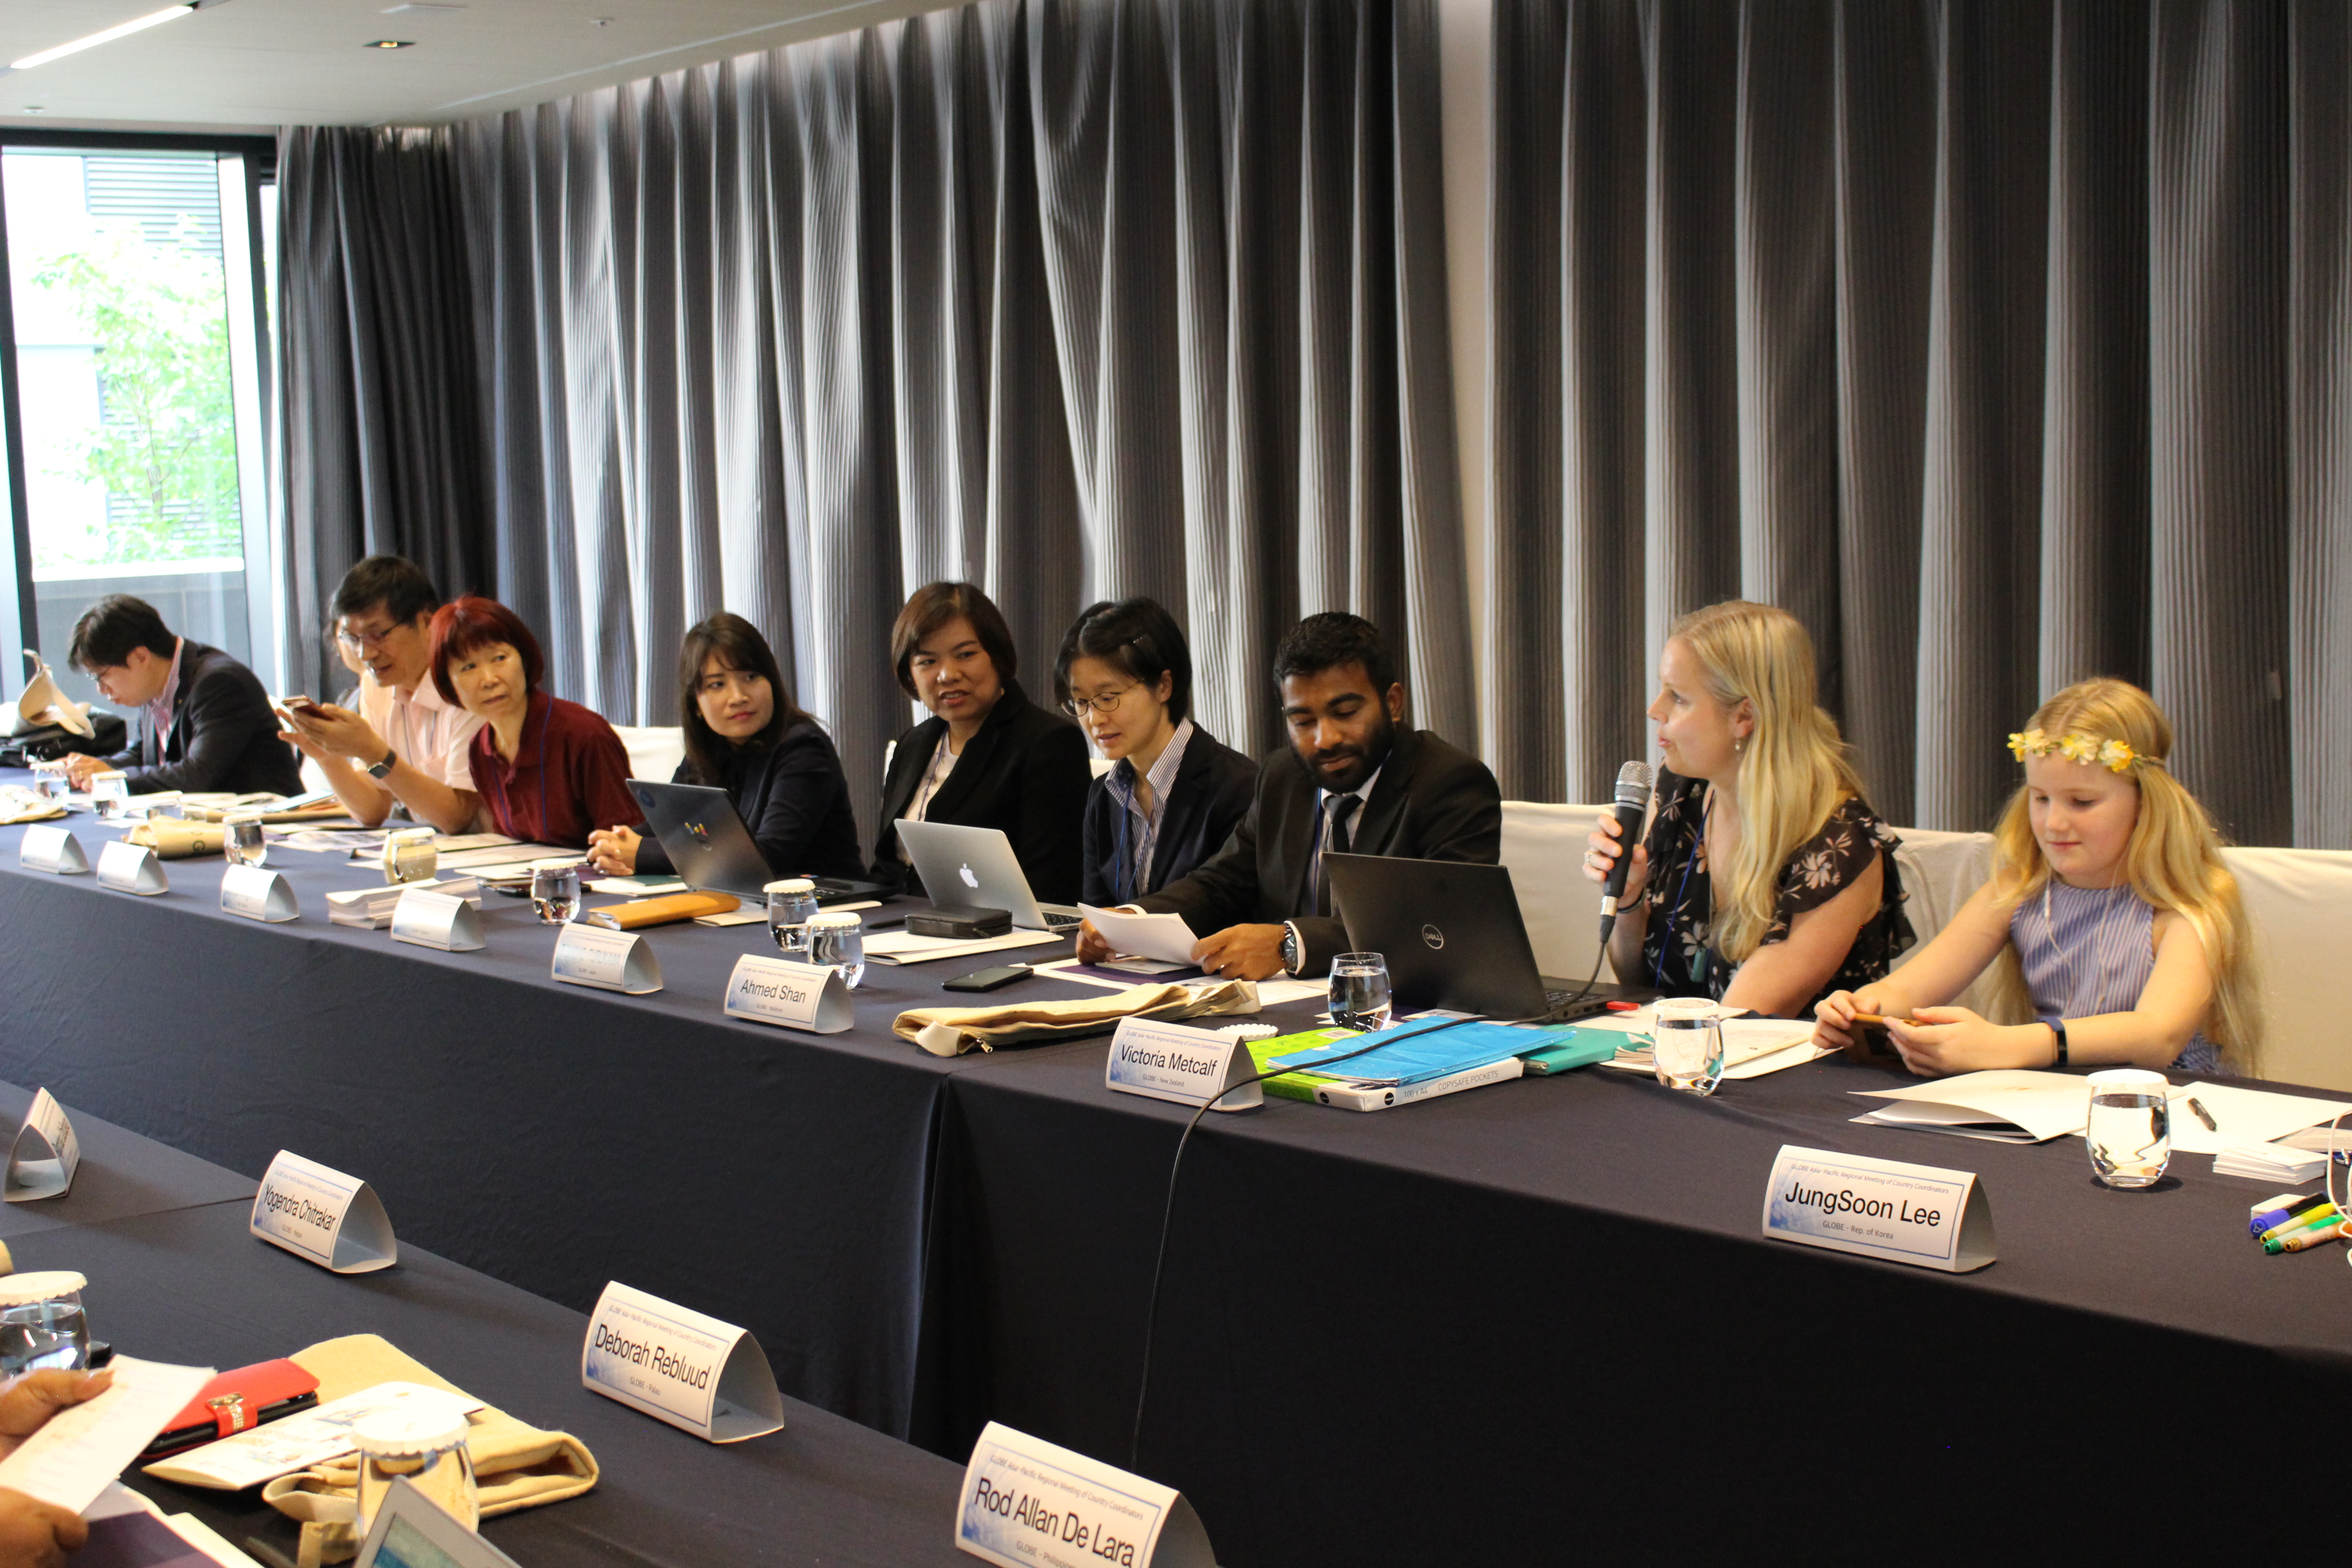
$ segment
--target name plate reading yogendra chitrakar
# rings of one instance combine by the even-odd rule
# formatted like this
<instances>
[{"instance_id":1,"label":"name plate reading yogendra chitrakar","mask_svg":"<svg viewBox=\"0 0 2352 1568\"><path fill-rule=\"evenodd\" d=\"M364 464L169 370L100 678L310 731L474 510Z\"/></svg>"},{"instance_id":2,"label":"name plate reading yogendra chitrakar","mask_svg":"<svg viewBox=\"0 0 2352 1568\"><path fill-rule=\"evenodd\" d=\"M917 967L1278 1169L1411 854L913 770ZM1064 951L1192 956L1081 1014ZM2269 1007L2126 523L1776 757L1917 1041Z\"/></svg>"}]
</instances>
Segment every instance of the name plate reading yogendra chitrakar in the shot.
<instances>
[{"instance_id":1,"label":"name plate reading yogendra chitrakar","mask_svg":"<svg viewBox=\"0 0 2352 1568\"><path fill-rule=\"evenodd\" d=\"M391 931L394 940L446 952L477 951L486 946L478 910L466 898L411 888L404 891L395 904Z\"/></svg>"},{"instance_id":2,"label":"name plate reading yogendra chitrakar","mask_svg":"<svg viewBox=\"0 0 2352 1568\"><path fill-rule=\"evenodd\" d=\"M26 828L20 842L20 868L60 875L87 874L90 868L81 844L67 827L34 826Z\"/></svg>"},{"instance_id":3,"label":"name plate reading yogendra chitrakar","mask_svg":"<svg viewBox=\"0 0 2352 1568\"><path fill-rule=\"evenodd\" d=\"M273 923L299 919L299 908L295 893L280 873L241 863L226 868L221 885L220 908L225 912Z\"/></svg>"},{"instance_id":4,"label":"name plate reading yogendra chitrakar","mask_svg":"<svg viewBox=\"0 0 2352 1568\"><path fill-rule=\"evenodd\" d=\"M1244 1044L1211 1030L1127 1017L1119 1022L1108 1049L1105 1080L1108 1089L1198 1107L1232 1085L1255 1077L1258 1069ZM1255 1108L1263 1102L1262 1085L1253 1082L1216 1101L1213 1110L1231 1111Z\"/></svg>"},{"instance_id":5,"label":"name plate reading yogendra chitrakar","mask_svg":"<svg viewBox=\"0 0 2352 1568\"><path fill-rule=\"evenodd\" d=\"M820 1033L836 1033L848 1029L854 1021L854 1005L836 969L830 965L813 965L747 954L740 959L731 973L725 994L724 1012L730 1016Z\"/></svg>"},{"instance_id":6,"label":"name plate reading yogendra chitrakar","mask_svg":"<svg viewBox=\"0 0 2352 1568\"><path fill-rule=\"evenodd\" d=\"M251 1234L340 1274L367 1272L389 1267L396 1261L396 1243L383 1205L365 1182L282 1150L265 1174L249 1219Z\"/></svg>"},{"instance_id":7,"label":"name plate reading yogendra chitrakar","mask_svg":"<svg viewBox=\"0 0 2352 1568\"><path fill-rule=\"evenodd\" d=\"M32 1201L62 1195L71 1187L80 1155L78 1141L62 1107L45 1087L37 1091L10 1151L5 1178L5 1199L8 1202Z\"/></svg>"},{"instance_id":8,"label":"name plate reading yogendra chitrakar","mask_svg":"<svg viewBox=\"0 0 2352 1568\"><path fill-rule=\"evenodd\" d=\"M142 896L153 896L168 891L168 878L153 848L115 839L103 846L95 875L100 885L115 890L125 891Z\"/></svg>"},{"instance_id":9,"label":"name plate reading yogendra chitrakar","mask_svg":"<svg viewBox=\"0 0 2352 1568\"><path fill-rule=\"evenodd\" d=\"M781 1396L763 1350L746 1331L615 1281L608 1283L593 1311L583 1344L582 1380L587 1388L715 1443L730 1443L776 1431L785 1424Z\"/></svg>"},{"instance_id":10,"label":"name plate reading yogendra chitrakar","mask_svg":"<svg viewBox=\"0 0 2352 1568\"><path fill-rule=\"evenodd\" d=\"M551 963L551 977L556 981L635 994L656 992L663 989L662 971L650 947L639 934L569 922L561 927Z\"/></svg>"},{"instance_id":11,"label":"name plate reading yogendra chitrakar","mask_svg":"<svg viewBox=\"0 0 2352 1568\"><path fill-rule=\"evenodd\" d=\"M1763 1205L1762 1226L1765 1237L1949 1272L1972 1271L1994 1261L1998 1252L1989 1204L1975 1173L1792 1146L1782 1146L1774 1163Z\"/></svg>"},{"instance_id":12,"label":"name plate reading yogendra chitrakar","mask_svg":"<svg viewBox=\"0 0 2352 1568\"><path fill-rule=\"evenodd\" d=\"M992 1421L978 1439L965 1474L954 1542L962 1551L1005 1568L1213 1568L1216 1563L1206 1532L1191 1505L1178 1491Z\"/></svg>"}]
</instances>

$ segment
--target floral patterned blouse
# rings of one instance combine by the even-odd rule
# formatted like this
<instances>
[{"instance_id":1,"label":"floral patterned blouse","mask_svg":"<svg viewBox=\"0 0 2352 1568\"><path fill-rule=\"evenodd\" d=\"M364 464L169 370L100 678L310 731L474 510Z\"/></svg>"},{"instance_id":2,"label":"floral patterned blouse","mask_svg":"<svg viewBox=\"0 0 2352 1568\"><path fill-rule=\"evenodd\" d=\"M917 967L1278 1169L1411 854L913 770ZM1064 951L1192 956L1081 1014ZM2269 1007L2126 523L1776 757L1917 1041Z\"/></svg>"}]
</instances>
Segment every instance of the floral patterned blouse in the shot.
<instances>
[{"instance_id":1,"label":"floral patterned blouse","mask_svg":"<svg viewBox=\"0 0 2352 1568\"><path fill-rule=\"evenodd\" d=\"M1648 914L1640 981L1669 995L1723 996L1736 971L1709 943L1714 901L1704 842L1706 782L1659 773L1659 806L1644 841L1651 865L1644 898ZM1854 989L1885 977L1894 958L1913 944L1916 936L1900 906L1905 899L1894 854L1900 841L1858 795L1841 802L1818 834L1796 849L1780 875L1773 919L1763 942L1784 941L1796 916L1828 902L1868 868L1874 857L1883 850L1884 889L1878 913L1860 929L1843 963L1811 1001L1838 989Z\"/></svg>"}]
</instances>

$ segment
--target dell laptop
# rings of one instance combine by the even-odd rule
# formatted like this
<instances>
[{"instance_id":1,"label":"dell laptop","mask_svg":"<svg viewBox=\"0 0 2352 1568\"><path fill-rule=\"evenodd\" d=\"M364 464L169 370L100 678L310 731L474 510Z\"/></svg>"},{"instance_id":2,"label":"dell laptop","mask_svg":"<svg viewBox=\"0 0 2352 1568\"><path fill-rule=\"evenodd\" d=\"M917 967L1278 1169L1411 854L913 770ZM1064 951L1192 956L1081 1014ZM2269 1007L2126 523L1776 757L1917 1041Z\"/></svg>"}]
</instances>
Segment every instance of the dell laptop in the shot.
<instances>
[{"instance_id":1,"label":"dell laptop","mask_svg":"<svg viewBox=\"0 0 2352 1568\"><path fill-rule=\"evenodd\" d=\"M668 856L679 879L690 889L730 893L755 904L763 899L765 885L784 874L772 870L725 790L707 786L631 779L626 785L645 815L646 822ZM817 902L822 905L888 896L890 890L878 884L813 878Z\"/></svg>"},{"instance_id":2,"label":"dell laptop","mask_svg":"<svg viewBox=\"0 0 2352 1568\"><path fill-rule=\"evenodd\" d=\"M1007 837L1001 829L903 819L894 826L928 897L938 906L963 905L1006 910L1015 927L1060 932L1074 929L1083 919L1076 907L1040 904L1035 899Z\"/></svg>"},{"instance_id":3,"label":"dell laptop","mask_svg":"<svg viewBox=\"0 0 2352 1568\"><path fill-rule=\"evenodd\" d=\"M1647 1002L1657 994L1648 988L1599 982L1586 994L1580 982L1540 976L1507 870L1502 866L1337 854L1324 857L1334 909L1344 923L1351 948L1384 954L1399 1014L1437 1007L1517 1022L1567 1022L1602 1012L1611 1001Z\"/></svg>"}]
</instances>

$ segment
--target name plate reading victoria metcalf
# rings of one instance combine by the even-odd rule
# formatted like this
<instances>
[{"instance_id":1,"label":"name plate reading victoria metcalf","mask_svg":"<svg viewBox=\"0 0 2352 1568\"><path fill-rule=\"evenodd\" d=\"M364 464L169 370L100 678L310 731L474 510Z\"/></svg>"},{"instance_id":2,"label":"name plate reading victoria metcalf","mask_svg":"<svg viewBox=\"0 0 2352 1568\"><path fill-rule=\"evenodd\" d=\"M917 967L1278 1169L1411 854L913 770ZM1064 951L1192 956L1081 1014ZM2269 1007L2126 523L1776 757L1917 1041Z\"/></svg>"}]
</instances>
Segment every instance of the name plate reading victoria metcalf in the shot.
<instances>
[{"instance_id":1,"label":"name plate reading victoria metcalf","mask_svg":"<svg viewBox=\"0 0 2352 1568\"><path fill-rule=\"evenodd\" d=\"M1200 1106L1229 1087L1255 1076L1259 1071L1244 1043L1209 1030L1175 1024L1150 1022L1129 1017L1119 1022L1108 1049L1105 1082L1109 1089ZM1263 1104L1262 1085L1253 1082L1216 1101L1213 1109L1219 1111L1244 1110Z\"/></svg>"},{"instance_id":2,"label":"name plate reading victoria metcalf","mask_svg":"<svg viewBox=\"0 0 2352 1568\"><path fill-rule=\"evenodd\" d=\"M90 868L80 842L65 826L27 826L20 842L20 868L60 875L87 874Z\"/></svg>"},{"instance_id":3,"label":"name plate reading victoria metcalf","mask_svg":"<svg viewBox=\"0 0 2352 1568\"><path fill-rule=\"evenodd\" d=\"M608 1283L593 1314L583 1344L582 1376L585 1387L714 1443L730 1443L776 1431L784 1426L783 1405L767 1358L756 1341L746 1331L615 1281Z\"/></svg>"},{"instance_id":4,"label":"name plate reading victoria metcalf","mask_svg":"<svg viewBox=\"0 0 2352 1568\"><path fill-rule=\"evenodd\" d=\"M1177 1491L992 1421L980 1436L967 1468L955 1530L955 1545L963 1552L1007 1568L1214 1568L1215 1559L1204 1529L1188 1501Z\"/></svg>"},{"instance_id":5,"label":"name plate reading victoria metcalf","mask_svg":"<svg viewBox=\"0 0 2352 1568\"><path fill-rule=\"evenodd\" d=\"M268 1170L256 1197L249 1226L252 1234L339 1274L362 1273L387 1268L396 1261L397 1251L391 1224L379 1198L363 1181L282 1150Z\"/></svg>"},{"instance_id":6,"label":"name plate reading victoria metcalf","mask_svg":"<svg viewBox=\"0 0 2352 1568\"><path fill-rule=\"evenodd\" d=\"M280 873L241 863L226 868L221 885L220 908L225 912L273 923L299 919L299 906L294 890Z\"/></svg>"},{"instance_id":7,"label":"name plate reading victoria metcalf","mask_svg":"<svg viewBox=\"0 0 2352 1568\"><path fill-rule=\"evenodd\" d=\"M410 888L402 893L394 908L391 933L394 940L446 952L477 951L486 946L478 910L466 898Z\"/></svg>"},{"instance_id":8,"label":"name plate reading victoria metcalf","mask_svg":"<svg viewBox=\"0 0 2352 1568\"><path fill-rule=\"evenodd\" d=\"M7 1202L35 1201L64 1194L72 1185L80 1155L78 1141L62 1107L45 1087L37 1093L9 1153L2 1194Z\"/></svg>"},{"instance_id":9,"label":"name plate reading victoria metcalf","mask_svg":"<svg viewBox=\"0 0 2352 1568\"><path fill-rule=\"evenodd\" d=\"M551 976L556 981L635 994L648 994L663 989L662 971L650 947L639 934L569 922L561 928L551 963Z\"/></svg>"},{"instance_id":10,"label":"name plate reading victoria metcalf","mask_svg":"<svg viewBox=\"0 0 2352 1568\"><path fill-rule=\"evenodd\" d=\"M168 892L168 878L153 849L115 839L103 846L95 876L101 886L146 897Z\"/></svg>"},{"instance_id":11,"label":"name plate reading victoria metcalf","mask_svg":"<svg viewBox=\"0 0 2352 1568\"><path fill-rule=\"evenodd\" d=\"M1996 1260L1996 1242L1989 1204L1975 1173L1792 1146L1782 1146L1772 1169L1761 1215L1765 1237L1949 1272L1973 1271Z\"/></svg>"},{"instance_id":12,"label":"name plate reading victoria metcalf","mask_svg":"<svg viewBox=\"0 0 2352 1568\"><path fill-rule=\"evenodd\" d=\"M818 1033L836 1033L848 1029L854 1022L854 1005L837 972L832 965L812 965L745 954L732 971L725 994L724 1010L727 1016Z\"/></svg>"}]
</instances>

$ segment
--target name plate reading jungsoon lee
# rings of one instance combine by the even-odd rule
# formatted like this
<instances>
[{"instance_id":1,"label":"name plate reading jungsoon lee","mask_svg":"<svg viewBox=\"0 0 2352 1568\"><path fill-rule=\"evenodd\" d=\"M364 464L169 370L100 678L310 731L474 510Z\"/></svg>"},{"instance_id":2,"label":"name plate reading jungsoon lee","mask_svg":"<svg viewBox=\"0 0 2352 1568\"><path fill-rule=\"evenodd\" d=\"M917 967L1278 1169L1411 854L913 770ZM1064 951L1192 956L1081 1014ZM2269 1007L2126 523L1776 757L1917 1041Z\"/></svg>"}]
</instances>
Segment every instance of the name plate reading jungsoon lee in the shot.
<instances>
[{"instance_id":1,"label":"name plate reading jungsoon lee","mask_svg":"<svg viewBox=\"0 0 2352 1568\"><path fill-rule=\"evenodd\" d=\"M782 1399L764 1352L746 1331L615 1281L608 1283L591 1318L583 1345L582 1376L585 1387L714 1443L730 1443L779 1430L785 1424Z\"/></svg>"},{"instance_id":2,"label":"name plate reading jungsoon lee","mask_svg":"<svg viewBox=\"0 0 2352 1568\"><path fill-rule=\"evenodd\" d=\"M221 884L220 909L226 912L272 923L289 921L299 919L299 905L293 889L280 873L241 863L226 868Z\"/></svg>"},{"instance_id":3,"label":"name plate reading jungsoon lee","mask_svg":"<svg viewBox=\"0 0 2352 1568\"><path fill-rule=\"evenodd\" d=\"M1005 1568L1213 1568L1216 1561L1204 1529L1188 1501L1171 1489L992 1421L976 1444L966 1472L956 1521L955 1543L960 1550Z\"/></svg>"},{"instance_id":4,"label":"name plate reading jungsoon lee","mask_svg":"<svg viewBox=\"0 0 2352 1568\"><path fill-rule=\"evenodd\" d=\"M264 1175L249 1220L251 1234L340 1274L367 1272L389 1267L396 1261L396 1243L383 1204L365 1182L282 1150Z\"/></svg>"},{"instance_id":5,"label":"name plate reading jungsoon lee","mask_svg":"<svg viewBox=\"0 0 2352 1568\"><path fill-rule=\"evenodd\" d=\"M574 923L561 926L550 972L555 981L635 994L648 994L664 988L660 967L651 949L639 934Z\"/></svg>"},{"instance_id":6,"label":"name plate reading jungsoon lee","mask_svg":"<svg viewBox=\"0 0 2352 1568\"><path fill-rule=\"evenodd\" d=\"M1765 1237L1949 1272L1973 1271L1994 1261L1998 1251L1989 1204L1975 1173L1792 1146L1782 1146L1772 1168L1761 1215Z\"/></svg>"},{"instance_id":7,"label":"name plate reading jungsoon lee","mask_svg":"<svg viewBox=\"0 0 2352 1568\"><path fill-rule=\"evenodd\" d=\"M739 959L727 985L723 1010L727 1016L818 1033L836 1033L848 1029L854 1021L854 1005L836 969L830 965L812 965L748 954Z\"/></svg>"},{"instance_id":8,"label":"name plate reading jungsoon lee","mask_svg":"<svg viewBox=\"0 0 2352 1568\"><path fill-rule=\"evenodd\" d=\"M8 1202L32 1201L61 1195L71 1188L81 1152L64 1109L45 1087L37 1091L8 1155L5 1180L5 1199Z\"/></svg>"},{"instance_id":9,"label":"name plate reading jungsoon lee","mask_svg":"<svg viewBox=\"0 0 2352 1568\"><path fill-rule=\"evenodd\" d=\"M100 886L148 897L168 892L168 878L152 848L114 839L102 847L96 875Z\"/></svg>"},{"instance_id":10,"label":"name plate reading jungsoon lee","mask_svg":"<svg viewBox=\"0 0 2352 1568\"><path fill-rule=\"evenodd\" d=\"M88 874L90 868L79 841L67 827L33 826L26 828L20 841L20 868L60 875Z\"/></svg>"},{"instance_id":11,"label":"name plate reading jungsoon lee","mask_svg":"<svg viewBox=\"0 0 2352 1568\"><path fill-rule=\"evenodd\" d=\"M1109 1047L1106 1068L1106 1088L1198 1107L1231 1086L1256 1076L1258 1068L1244 1044L1211 1030L1127 1017L1119 1022ZM1213 1110L1233 1111L1255 1108L1263 1102L1262 1084L1250 1083L1215 1101Z\"/></svg>"}]
</instances>

